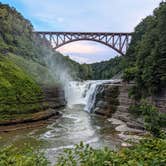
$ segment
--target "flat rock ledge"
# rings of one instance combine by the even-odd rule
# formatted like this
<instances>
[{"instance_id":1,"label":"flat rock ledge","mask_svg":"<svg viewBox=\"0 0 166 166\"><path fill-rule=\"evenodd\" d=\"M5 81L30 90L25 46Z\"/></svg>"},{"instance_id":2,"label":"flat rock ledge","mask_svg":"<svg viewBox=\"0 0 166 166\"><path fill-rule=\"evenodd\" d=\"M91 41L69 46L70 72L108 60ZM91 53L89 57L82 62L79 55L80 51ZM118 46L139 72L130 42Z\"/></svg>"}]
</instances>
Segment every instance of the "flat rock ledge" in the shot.
<instances>
[{"instance_id":1,"label":"flat rock ledge","mask_svg":"<svg viewBox=\"0 0 166 166\"><path fill-rule=\"evenodd\" d=\"M61 116L61 115L57 110L53 109L46 109L48 110L38 112L36 113L31 114L27 115L29 117L19 118L15 119L7 120L0 121L0 132L4 131L8 131L9 128L9 131L11 126L15 126L19 124L29 124L33 122L37 122L49 119L49 118L53 117L57 118Z\"/></svg>"},{"instance_id":2,"label":"flat rock ledge","mask_svg":"<svg viewBox=\"0 0 166 166\"><path fill-rule=\"evenodd\" d=\"M132 120L130 118L130 120L128 119L124 121L124 118L123 120L118 117L118 116L114 114L114 117L108 119L109 122L111 122L111 124L115 126L115 131L116 131L119 133L117 134L121 141L122 141L121 144L122 147L128 147L132 146L133 143L138 143L145 135L149 135L150 133L146 131L143 127L144 126L140 127L140 123L139 126L137 122L130 121ZM129 124L133 124L132 125L128 125L129 121L131 123ZM122 116L125 117L125 116L126 115Z\"/></svg>"}]
</instances>

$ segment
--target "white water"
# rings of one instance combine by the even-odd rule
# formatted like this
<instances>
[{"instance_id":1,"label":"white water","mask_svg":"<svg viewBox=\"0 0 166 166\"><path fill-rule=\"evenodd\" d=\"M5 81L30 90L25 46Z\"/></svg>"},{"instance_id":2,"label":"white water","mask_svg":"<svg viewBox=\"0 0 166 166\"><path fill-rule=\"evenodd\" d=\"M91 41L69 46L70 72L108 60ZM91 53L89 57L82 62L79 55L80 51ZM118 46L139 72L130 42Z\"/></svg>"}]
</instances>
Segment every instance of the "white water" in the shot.
<instances>
[{"instance_id":1,"label":"white water","mask_svg":"<svg viewBox=\"0 0 166 166\"><path fill-rule=\"evenodd\" d=\"M72 108L75 105L79 104L84 105L84 110L88 112L92 112L93 111L94 103L95 105L96 96L99 90L99 87L103 84L107 84L107 83L111 84L119 82L121 80L91 80L89 81L85 81L81 82L73 81L69 82L69 83L67 87L65 87L65 92L66 98L68 105L68 107Z\"/></svg>"}]
</instances>

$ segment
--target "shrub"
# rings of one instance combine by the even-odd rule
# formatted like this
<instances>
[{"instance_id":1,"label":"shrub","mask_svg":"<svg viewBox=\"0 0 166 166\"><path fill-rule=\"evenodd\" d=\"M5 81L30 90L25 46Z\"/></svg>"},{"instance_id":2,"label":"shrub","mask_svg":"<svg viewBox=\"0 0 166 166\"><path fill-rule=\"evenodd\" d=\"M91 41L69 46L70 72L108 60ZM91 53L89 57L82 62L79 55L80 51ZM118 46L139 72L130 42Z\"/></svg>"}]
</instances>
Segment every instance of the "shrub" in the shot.
<instances>
[{"instance_id":1,"label":"shrub","mask_svg":"<svg viewBox=\"0 0 166 166\"><path fill-rule=\"evenodd\" d=\"M138 166L142 165L153 166L164 166L164 165L166 161L165 154L166 156L166 140L149 138L141 141L140 144L138 144L132 147L128 148L122 148L119 152L115 152L107 148L101 149L98 150L94 149L88 145L84 145L83 143L80 143L80 145L76 145L74 149L66 149L63 154L59 157L58 164L57 162L56 166L121 166L119 165L128 166Z\"/></svg>"},{"instance_id":2,"label":"shrub","mask_svg":"<svg viewBox=\"0 0 166 166\"><path fill-rule=\"evenodd\" d=\"M143 101L139 104L130 106L129 111L134 114L138 116L142 116L144 119L146 129L152 132L153 135L159 137L161 136L161 128L166 127L166 114L158 112L157 108L156 107L152 105L147 103L146 101Z\"/></svg>"},{"instance_id":3,"label":"shrub","mask_svg":"<svg viewBox=\"0 0 166 166\"><path fill-rule=\"evenodd\" d=\"M128 67L130 68L126 68L124 71L123 76L123 80L128 82L132 80L134 80L136 72L137 72L137 68L135 67Z\"/></svg>"},{"instance_id":4,"label":"shrub","mask_svg":"<svg viewBox=\"0 0 166 166\"><path fill-rule=\"evenodd\" d=\"M49 163L47 159L46 159L42 153L38 152L36 152L32 149L27 147L20 151L18 148L11 146L9 147L5 147L7 148L0 149L0 166L47 166Z\"/></svg>"}]
</instances>

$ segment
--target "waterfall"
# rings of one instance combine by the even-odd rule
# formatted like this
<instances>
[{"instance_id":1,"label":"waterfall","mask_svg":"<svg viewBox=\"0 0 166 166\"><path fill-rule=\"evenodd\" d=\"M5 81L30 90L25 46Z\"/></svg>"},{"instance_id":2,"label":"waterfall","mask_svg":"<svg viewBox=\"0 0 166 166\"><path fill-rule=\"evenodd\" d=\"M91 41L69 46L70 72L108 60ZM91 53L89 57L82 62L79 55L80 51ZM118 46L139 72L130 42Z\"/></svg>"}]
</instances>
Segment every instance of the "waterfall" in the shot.
<instances>
[{"instance_id":1,"label":"waterfall","mask_svg":"<svg viewBox=\"0 0 166 166\"><path fill-rule=\"evenodd\" d=\"M96 95L101 92L102 85L107 84L111 84L121 81L119 80L92 80L88 81L81 82L75 81L71 81L65 91L66 93L66 99L69 107L73 107L71 106L78 104L84 105L84 110L90 113L93 112L94 106L95 108Z\"/></svg>"},{"instance_id":2,"label":"waterfall","mask_svg":"<svg viewBox=\"0 0 166 166\"><path fill-rule=\"evenodd\" d=\"M86 104L85 99L85 97L83 96L85 96L86 82L70 81L65 88L65 95L67 102L68 106L71 107L74 105L80 104L84 105Z\"/></svg>"},{"instance_id":3,"label":"waterfall","mask_svg":"<svg viewBox=\"0 0 166 166\"><path fill-rule=\"evenodd\" d=\"M90 112L91 112L93 108L95 103L96 97L99 87L101 84L101 82L93 81L95 82L91 82L88 90L85 97L86 104L84 108L85 111Z\"/></svg>"},{"instance_id":4,"label":"waterfall","mask_svg":"<svg viewBox=\"0 0 166 166\"><path fill-rule=\"evenodd\" d=\"M92 113L94 108L95 108L96 97L98 93L100 93L102 89L102 85L108 83L112 83L116 80L95 80L97 81L92 81L91 80L90 85L85 97L86 104L84 108L84 110L90 113Z\"/></svg>"}]
</instances>

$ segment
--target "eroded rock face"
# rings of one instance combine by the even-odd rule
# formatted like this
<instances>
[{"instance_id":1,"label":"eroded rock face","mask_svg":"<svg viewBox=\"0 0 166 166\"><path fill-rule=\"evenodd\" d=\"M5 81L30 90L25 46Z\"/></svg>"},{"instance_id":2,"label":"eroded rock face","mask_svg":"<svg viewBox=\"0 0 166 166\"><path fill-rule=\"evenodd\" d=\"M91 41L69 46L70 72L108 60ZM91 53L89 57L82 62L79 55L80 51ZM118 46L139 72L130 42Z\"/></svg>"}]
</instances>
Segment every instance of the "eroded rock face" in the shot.
<instances>
[{"instance_id":1,"label":"eroded rock face","mask_svg":"<svg viewBox=\"0 0 166 166\"><path fill-rule=\"evenodd\" d=\"M94 105L94 113L110 117L115 111L126 112L128 112L129 106L135 103L135 101L129 97L128 92L129 94L129 90L133 84L129 84L125 83L121 82L123 83L113 84L103 84L99 86L102 86L98 89L100 89L97 93L96 97L96 101ZM160 95L151 97L147 99L148 101L157 107L160 112L165 112L166 114L166 89L162 91L162 92Z\"/></svg>"},{"instance_id":2,"label":"eroded rock face","mask_svg":"<svg viewBox=\"0 0 166 166\"><path fill-rule=\"evenodd\" d=\"M150 135L150 133L146 131L144 121L141 117L137 117L131 114L128 109L129 109L130 105L135 104L135 101L130 98L128 94L129 90L133 84L129 84L125 83L121 82L123 83L113 84L109 84L99 85L101 86L100 91L98 91L94 108L94 113L102 115L108 117L112 117L108 119L115 128L118 134L118 136L122 141L121 147L122 146L127 147L132 145L128 143L128 141L133 142L137 142L141 139L146 135ZM154 97L151 97L147 99L149 103L151 103L157 107L160 112L166 112L166 91L162 90L164 91L159 95Z\"/></svg>"},{"instance_id":3,"label":"eroded rock face","mask_svg":"<svg viewBox=\"0 0 166 166\"><path fill-rule=\"evenodd\" d=\"M94 106L94 113L110 117L112 114L113 113L116 111L119 104L118 98L119 94L119 87L115 84L102 84L99 89L101 89L97 92L96 99Z\"/></svg>"},{"instance_id":4,"label":"eroded rock face","mask_svg":"<svg viewBox=\"0 0 166 166\"><path fill-rule=\"evenodd\" d=\"M165 113L166 113L166 89L162 89L160 94L158 94L155 96L150 97L148 98L149 102L156 106L160 112Z\"/></svg>"},{"instance_id":5,"label":"eroded rock face","mask_svg":"<svg viewBox=\"0 0 166 166\"><path fill-rule=\"evenodd\" d=\"M48 106L50 108L54 109L62 107L66 105L66 103L64 91L62 88L63 87L57 86L53 86L45 87L47 86L42 86L43 91L44 95L43 100L42 98L42 103L47 103L46 106L46 107Z\"/></svg>"},{"instance_id":6,"label":"eroded rock face","mask_svg":"<svg viewBox=\"0 0 166 166\"><path fill-rule=\"evenodd\" d=\"M45 86L41 86L43 90L43 97L39 100L34 103L39 104L40 104L41 109L39 110L33 110L35 111L28 113L30 114L22 114L15 116L11 116L11 118L6 119L2 121L1 119L0 124L0 126L2 126L1 128L0 131L6 131L11 129L9 127L7 130L4 128L2 128L4 126L17 125L15 124L30 123L45 120L53 116L55 117L59 117L60 115L60 114L57 109L58 108L64 107L66 104L65 96L64 91L60 86L52 86L47 87ZM32 104L30 103L25 103L28 104Z\"/></svg>"}]
</instances>

